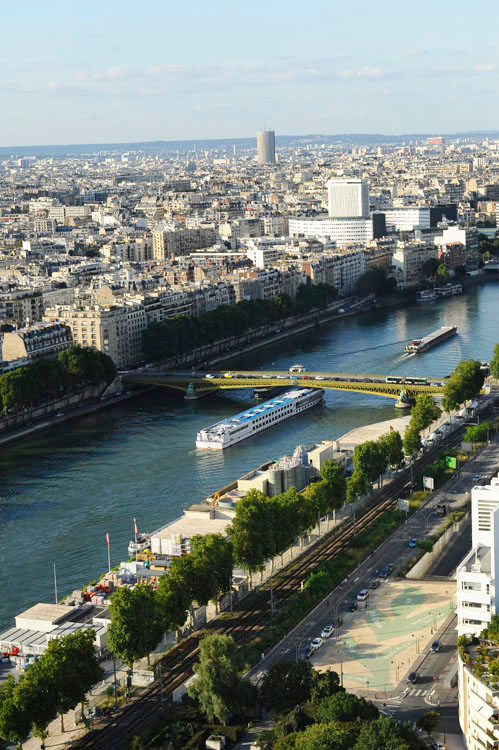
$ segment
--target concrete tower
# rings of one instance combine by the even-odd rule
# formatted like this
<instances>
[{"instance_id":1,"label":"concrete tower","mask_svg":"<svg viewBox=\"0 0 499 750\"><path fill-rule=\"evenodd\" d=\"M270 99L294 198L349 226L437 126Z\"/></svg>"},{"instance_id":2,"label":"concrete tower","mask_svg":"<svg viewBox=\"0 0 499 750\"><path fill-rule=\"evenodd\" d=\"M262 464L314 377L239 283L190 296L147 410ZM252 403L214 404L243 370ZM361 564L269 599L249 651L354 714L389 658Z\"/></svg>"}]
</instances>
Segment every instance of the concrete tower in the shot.
<instances>
[{"instance_id":1,"label":"concrete tower","mask_svg":"<svg viewBox=\"0 0 499 750\"><path fill-rule=\"evenodd\" d=\"M357 178L335 178L328 181L328 208L329 216L333 218L369 218L369 189L367 181Z\"/></svg>"},{"instance_id":2,"label":"concrete tower","mask_svg":"<svg viewBox=\"0 0 499 750\"><path fill-rule=\"evenodd\" d=\"M257 131L257 159L259 164L275 164L275 131Z\"/></svg>"}]
</instances>

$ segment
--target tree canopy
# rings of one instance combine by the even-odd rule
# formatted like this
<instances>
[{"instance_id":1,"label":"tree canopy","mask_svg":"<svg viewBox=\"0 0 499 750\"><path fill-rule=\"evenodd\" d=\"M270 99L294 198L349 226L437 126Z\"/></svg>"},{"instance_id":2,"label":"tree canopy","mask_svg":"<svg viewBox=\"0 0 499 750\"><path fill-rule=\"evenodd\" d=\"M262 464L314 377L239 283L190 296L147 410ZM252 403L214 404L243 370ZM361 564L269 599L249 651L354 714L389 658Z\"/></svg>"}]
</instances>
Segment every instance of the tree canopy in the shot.
<instances>
[{"instance_id":1,"label":"tree canopy","mask_svg":"<svg viewBox=\"0 0 499 750\"><path fill-rule=\"evenodd\" d=\"M145 584L138 584L133 590L128 588L120 587L112 594L110 607L111 621L107 633L107 642L109 650L131 668L136 660L148 655L157 645L161 636L162 628L157 599L151 587Z\"/></svg>"},{"instance_id":2,"label":"tree canopy","mask_svg":"<svg viewBox=\"0 0 499 750\"><path fill-rule=\"evenodd\" d=\"M476 398L480 392L484 382L485 376L479 361L471 359L469 360L462 360L457 366L444 387L444 396L442 400L442 406L447 412L457 408L466 401Z\"/></svg>"}]
</instances>

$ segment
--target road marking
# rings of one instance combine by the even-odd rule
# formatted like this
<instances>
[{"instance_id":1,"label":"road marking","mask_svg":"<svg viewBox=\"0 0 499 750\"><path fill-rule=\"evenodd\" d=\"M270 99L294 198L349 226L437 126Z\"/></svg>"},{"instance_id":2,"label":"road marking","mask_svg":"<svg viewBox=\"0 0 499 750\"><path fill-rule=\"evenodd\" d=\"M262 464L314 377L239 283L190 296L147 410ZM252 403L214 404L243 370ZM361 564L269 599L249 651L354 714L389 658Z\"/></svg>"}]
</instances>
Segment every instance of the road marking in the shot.
<instances>
[{"instance_id":1,"label":"road marking","mask_svg":"<svg viewBox=\"0 0 499 750\"><path fill-rule=\"evenodd\" d=\"M420 695L422 692L422 690L420 689L416 692L415 696L416 694L416 697Z\"/></svg>"},{"instance_id":2,"label":"road marking","mask_svg":"<svg viewBox=\"0 0 499 750\"><path fill-rule=\"evenodd\" d=\"M358 577L354 579L354 583L355 583L360 580L360 576L358 576Z\"/></svg>"},{"instance_id":3,"label":"road marking","mask_svg":"<svg viewBox=\"0 0 499 750\"><path fill-rule=\"evenodd\" d=\"M416 691L414 690L416 689L412 689L408 695L411 697L412 696L413 696Z\"/></svg>"},{"instance_id":4,"label":"road marking","mask_svg":"<svg viewBox=\"0 0 499 750\"><path fill-rule=\"evenodd\" d=\"M422 692L422 697L426 696L426 695L428 691L429 690L426 690Z\"/></svg>"}]
</instances>

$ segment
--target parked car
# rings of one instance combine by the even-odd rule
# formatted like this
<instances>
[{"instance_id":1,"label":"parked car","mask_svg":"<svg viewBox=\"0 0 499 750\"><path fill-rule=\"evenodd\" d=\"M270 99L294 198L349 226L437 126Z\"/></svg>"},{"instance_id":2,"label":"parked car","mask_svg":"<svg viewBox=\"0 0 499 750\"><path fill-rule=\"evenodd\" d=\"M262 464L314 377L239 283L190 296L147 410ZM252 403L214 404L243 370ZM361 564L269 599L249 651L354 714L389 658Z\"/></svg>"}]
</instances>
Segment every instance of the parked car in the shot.
<instances>
[{"instance_id":1,"label":"parked car","mask_svg":"<svg viewBox=\"0 0 499 750\"><path fill-rule=\"evenodd\" d=\"M323 629L321 633L321 638L326 639L330 638L333 634L335 629L334 625L326 625Z\"/></svg>"},{"instance_id":2,"label":"parked car","mask_svg":"<svg viewBox=\"0 0 499 750\"><path fill-rule=\"evenodd\" d=\"M300 654L301 659L309 659L312 654L314 653L314 649L312 648L310 644L303 648Z\"/></svg>"},{"instance_id":3,"label":"parked car","mask_svg":"<svg viewBox=\"0 0 499 750\"><path fill-rule=\"evenodd\" d=\"M210 379L214 379L215 377L215 375L209 373L205 375L205 378Z\"/></svg>"},{"instance_id":4,"label":"parked car","mask_svg":"<svg viewBox=\"0 0 499 750\"><path fill-rule=\"evenodd\" d=\"M441 645L440 641L439 640L435 640L431 645L431 652L435 653L439 652Z\"/></svg>"},{"instance_id":5,"label":"parked car","mask_svg":"<svg viewBox=\"0 0 499 750\"><path fill-rule=\"evenodd\" d=\"M59 412L55 414L55 417L60 418L65 416L63 412Z\"/></svg>"},{"instance_id":6,"label":"parked car","mask_svg":"<svg viewBox=\"0 0 499 750\"><path fill-rule=\"evenodd\" d=\"M394 567L394 563L391 563L391 562L386 565L386 568L390 574L393 571Z\"/></svg>"},{"instance_id":7,"label":"parked car","mask_svg":"<svg viewBox=\"0 0 499 750\"><path fill-rule=\"evenodd\" d=\"M323 645L323 641L322 638L318 637L312 641L310 645L313 650L315 651L319 649Z\"/></svg>"},{"instance_id":8,"label":"parked car","mask_svg":"<svg viewBox=\"0 0 499 750\"><path fill-rule=\"evenodd\" d=\"M430 746L431 750L445 750L445 745L442 743L438 741L434 741Z\"/></svg>"},{"instance_id":9,"label":"parked car","mask_svg":"<svg viewBox=\"0 0 499 750\"><path fill-rule=\"evenodd\" d=\"M378 588L379 586L379 582L377 579L373 579L369 584L369 588L374 589Z\"/></svg>"},{"instance_id":10,"label":"parked car","mask_svg":"<svg viewBox=\"0 0 499 750\"><path fill-rule=\"evenodd\" d=\"M316 376L315 379L320 381L324 380L324 377L322 376Z\"/></svg>"},{"instance_id":11,"label":"parked car","mask_svg":"<svg viewBox=\"0 0 499 750\"><path fill-rule=\"evenodd\" d=\"M386 578L389 574L389 569L385 566L379 571L378 576L380 578Z\"/></svg>"},{"instance_id":12,"label":"parked car","mask_svg":"<svg viewBox=\"0 0 499 750\"><path fill-rule=\"evenodd\" d=\"M347 610L347 612L353 612L357 610L358 606L357 602L354 600L348 604L346 608Z\"/></svg>"},{"instance_id":13,"label":"parked car","mask_svg":"<svg viewBox=\"0 0 499 750\"><path fill-rule=\"evenodd\" d=\"M418 672L411 672L408 676L407 681L412 684L416 684L419 678L419 677L417 673Z\"/></svg>"},{"instance_id":14,"label":"parked car","mask_svg":"<svg viewBox=\"0 0 499 750\"><path fill-rule=\"evenodd\" d=\"M417 545L417 539L415 538L410 538L408 546L411 548L415 548Z\"/></svg>"},{"instance_id":15,"label":"parked car","mask_svg":"<svg viewBox=\"0 0 499 750\"><path fill-rule=\"evenodd\" d=\"M369 593L368 589L362 589L357 596L357 600L360 601L364 601L368 598L369 594Z\"/></svg>"}]
</instances>

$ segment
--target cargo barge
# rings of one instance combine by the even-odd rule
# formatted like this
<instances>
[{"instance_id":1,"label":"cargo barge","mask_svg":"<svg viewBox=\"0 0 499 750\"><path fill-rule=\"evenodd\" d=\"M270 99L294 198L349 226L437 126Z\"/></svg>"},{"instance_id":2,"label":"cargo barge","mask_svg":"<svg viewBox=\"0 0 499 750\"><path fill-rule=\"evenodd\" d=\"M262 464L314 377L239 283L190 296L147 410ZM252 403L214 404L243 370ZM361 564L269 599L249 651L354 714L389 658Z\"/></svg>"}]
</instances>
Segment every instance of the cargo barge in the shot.
<instances>
[{"instance_id":1,"label":"cargo barge","mask_svg":"<svg viewBox=\"0 0 499 750\"><path fill-rule=\"evenodd\" d=\"M457 326L444 326L436 331L422 338L411 340L405 347L405 352L410 353L420 353L425 352L445 340L453 336L457 333Z\"/></svg>"}]
</instances>

